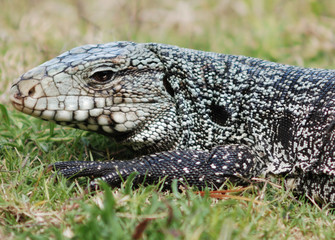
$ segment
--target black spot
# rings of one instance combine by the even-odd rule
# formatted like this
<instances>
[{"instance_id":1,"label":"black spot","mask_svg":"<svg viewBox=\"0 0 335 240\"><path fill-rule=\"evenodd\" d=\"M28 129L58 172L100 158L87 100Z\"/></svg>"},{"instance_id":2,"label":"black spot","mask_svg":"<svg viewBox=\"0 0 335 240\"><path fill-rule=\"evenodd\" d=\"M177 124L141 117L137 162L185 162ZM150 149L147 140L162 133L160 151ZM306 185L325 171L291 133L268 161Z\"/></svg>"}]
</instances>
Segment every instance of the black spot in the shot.
<instances>
[{"instance_id":1,"label":"black spot","mask_svg":"<svg viewBox=\"0 0 335 240\"><path fill-rule=\"evenodd\" d=\"M212 103L210 107L211 113L210 111L210 116L212 121L219 125L224 126L226 122L230 117L230 113L228 112L227 111L224 106L219 106L213 103Z\"/></svg>"},{"instance_id":2,"label":"black spot","mask_svg":"<svg viewBox=\"0 0 335 240\"><path fill-rule=\"evenodd\" d=\"M168 79L167 81L168 75L165 75L163 79L163 84L166 90L169 94L170 95L173 97L174 97L174 91L171 85L168 81Z\"/></svg>"},{"instance_id":3,"label":"black spot","mask_svg":"<svg viewBox=\"0 0 335 240\"><path fill-rule=\"evenodd\" d=\"M242 95L246 95L251 93L251 89L249 85L248 87L242 89L241 91Z\"/></svg>"},{"instance_id":4,"label":"black spot","mask_svg":"<svg viewBox=\"0 0 335 240\"><path fill-rule=\"evenodd\" d=\"M283 117L282 117L278 120L277 129L277 140L279 140L285 149L289 149L289 145L292 140L292 130L293 124L292 122L293 118L291 113L287 111L288 112L285 112Z\"/></svg>"},{"instance_id":5,"label":"black spot","mask_svg":"<svg viewBox=\"0 0 335 240\"><path fill-rule=\"evenodd\" d=\"M334 130L335 126L335 121L333 120L328 126L326 130L327 135L328 134L332 132Z\"/></svg>"}]
</instances>

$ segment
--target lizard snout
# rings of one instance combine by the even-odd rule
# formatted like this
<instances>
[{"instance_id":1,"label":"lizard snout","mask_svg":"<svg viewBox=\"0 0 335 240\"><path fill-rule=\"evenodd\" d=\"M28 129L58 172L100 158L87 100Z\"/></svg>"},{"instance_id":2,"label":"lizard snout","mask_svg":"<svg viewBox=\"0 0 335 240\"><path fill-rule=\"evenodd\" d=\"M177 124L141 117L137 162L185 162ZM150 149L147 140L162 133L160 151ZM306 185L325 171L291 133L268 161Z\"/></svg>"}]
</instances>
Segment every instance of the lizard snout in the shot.
<instances>
[{"instance_id":1,"label":"lizard snout","mask_svg":"<svg viewBox=\"0 0 335 240\"><path fill-rule=\"evenodd\" d=\"M10 91L10 99L15 108L21 111L22 111L23 106L32 105L28 103L32 102L36 103L36 99L38 99L45 96L44 92L40 84L40 80L29 79L27 80L20 80L15 83L12 87Z\"/></svg>"},{"instance_id":2,"label":"lizard snout","mask_svg":"<svg viewBox=\"0 0 335 240\"><path fill-rule=\"evenodd\" d=\"M23 101L21 100L23 99L22 96L21 92L20 92L18 87L17 85L13 85L10 90L10 100L15 108L19 110L23 109L22 108Z\"/></svg>"}]
</instances>

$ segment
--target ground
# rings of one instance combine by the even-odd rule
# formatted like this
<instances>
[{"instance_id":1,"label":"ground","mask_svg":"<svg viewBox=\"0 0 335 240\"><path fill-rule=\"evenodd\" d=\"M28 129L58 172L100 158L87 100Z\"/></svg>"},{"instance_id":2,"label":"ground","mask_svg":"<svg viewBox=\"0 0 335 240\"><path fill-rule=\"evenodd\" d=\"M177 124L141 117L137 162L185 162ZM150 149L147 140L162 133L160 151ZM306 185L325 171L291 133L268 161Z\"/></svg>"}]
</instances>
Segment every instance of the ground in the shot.
<instances>
[{"instance_id":1,"label":"ground","mask_svg":"<svg viewBox=\"0 0 335 240\"><path fill-rule=\"evenodd\" d=\"M263 0L157 1L142 0L138 1L99 0L95 1L63 0L56 1L46 0L23 1L19 0L2 0L0 14L0 191L0 239L66 239L74 237L78 239L163 239L253 239L331 239L335 234L335 215L327 208L321 208L303 199L296 199L291 192L283 189L281 179L259 179L263 183L252 184L246 189L229 186L231 192L210 197L208 192L202 196L192 190L161 192L158 185L133 190L129 180L119 190L102 186L103 190L89 194L85 188L86 180L69 182L44 171L47 165L56 161L100 159L113 157L116 152L123 151L111 141L99 135L57 126L19 113L13 109L8 100L9 87L12 81L27 70L71 48L82 44L126 40L141 42L160 42L209 51L251 56L278 62L308 67L335 68L334 58L335 50L335 2L330 0L318 1Z\"/></svg>"}]
</instances>

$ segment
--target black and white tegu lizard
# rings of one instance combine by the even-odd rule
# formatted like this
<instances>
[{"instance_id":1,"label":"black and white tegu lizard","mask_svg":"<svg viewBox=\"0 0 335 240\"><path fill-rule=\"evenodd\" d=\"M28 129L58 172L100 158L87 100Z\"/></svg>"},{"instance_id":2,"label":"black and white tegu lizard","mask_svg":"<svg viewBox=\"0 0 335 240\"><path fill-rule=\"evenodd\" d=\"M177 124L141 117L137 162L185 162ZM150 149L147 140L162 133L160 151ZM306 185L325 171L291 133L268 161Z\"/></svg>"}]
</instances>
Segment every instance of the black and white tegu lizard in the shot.
<instances>
[{"instance_id":1,"label":"black and white tegu lizard","mask_svg":"<svg viewBox=\"0 0 335 240\"><path fill-rule=\"evenodd\" d=\"M155 183L164 178L167 187L174 178L196 187L211 186L218 187L228 180L239 183L262 174L273 174L295 179L295 189L298 193L321 198L328 203L335 203L335 70L310 69L274 63L254 58L205 52L152 43L113 42L105 44L87 45L75 48L23 74L11 87L11 101L18 110L36 117L77 128L98 132L113 137L117 142L129 144L137 154L135 159L127 161L90 162L81 161L56 163L54 167L67 177L92 176L105 181L112 186L119 186L121 182L120 175L124 179L134 171L138 172L135 182Z\"/></svg>"}]
</instances>

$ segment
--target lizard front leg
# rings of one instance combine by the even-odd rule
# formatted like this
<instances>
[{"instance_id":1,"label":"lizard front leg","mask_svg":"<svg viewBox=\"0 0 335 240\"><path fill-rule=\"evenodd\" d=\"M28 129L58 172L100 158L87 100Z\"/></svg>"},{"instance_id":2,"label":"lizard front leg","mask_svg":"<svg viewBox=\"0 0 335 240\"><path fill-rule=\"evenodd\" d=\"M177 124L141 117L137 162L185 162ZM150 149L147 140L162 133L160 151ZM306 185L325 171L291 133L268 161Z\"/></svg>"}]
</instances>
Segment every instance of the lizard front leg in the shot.
<instances>
[{"instance_id":1,"label":"lizard front leg","mask_svg":"<svg viewBox=\"0 0 335 240\"><path fill-rule=\"evenodd\" d=\"M77 161L63 162L55 163L52 167L57 170L66 177L72 178L84 176L88 176L101 179L114 187L119 187L122 182L122 179L126 179L133 171L138 173L134 180L134 185L142 183L145 179L145 183L150 184L158 183L161 179L165 178L165 185L168 189L174 179L176 179L180 182L187 182L188 185L200 188L207 186L219 187L228 179L235 183L240 183L245 182L245 179L249 179L260 174L262 167L262 163L255 157L247 146L241 145L227 145L216 147L210 152L191 150L178 150L165 152L144 156L127 161L117 161L95 162ZM92 185L96 185L96 181L92 181Z\"/></svg>"}]
</instances>

